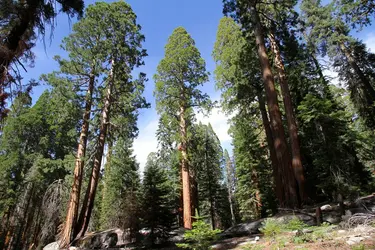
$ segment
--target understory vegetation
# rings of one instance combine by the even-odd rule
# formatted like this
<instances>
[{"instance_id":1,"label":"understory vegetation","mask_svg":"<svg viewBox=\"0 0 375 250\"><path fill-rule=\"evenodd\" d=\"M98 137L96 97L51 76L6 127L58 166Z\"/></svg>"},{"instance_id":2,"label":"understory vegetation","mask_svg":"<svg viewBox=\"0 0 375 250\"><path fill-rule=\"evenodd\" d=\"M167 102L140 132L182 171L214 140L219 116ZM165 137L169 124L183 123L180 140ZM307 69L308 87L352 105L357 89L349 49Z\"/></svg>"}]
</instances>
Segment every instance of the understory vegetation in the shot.
<instances>
[{"instance_id":1,"label":"understory vegetation","mask_svg":"<svg viewBox=\"0 0 375 250\"><path fill-rule=\"evenodd\" d=\"M286 243L301 244L336 239L331 226L324 223L318 227L309 227L296 218L283 225L270 217L281 211L298 211L307 206L320 208L321 204L335 202L342 210L340 216L345 216L345 201L353 201L375 190L375 55L355 33L372 25L375 15L375 2L370 0L282 0L222 0L223 14L210 49L212 58L206 58L188 30L180 26L171 31L151 76L145 74L147 51L144 47L147 34L131 5L124 1L96 2L85 7L83 0L34 0L20 1L0 0L0 249L41 249L49 243L57 242L62 249L75 245L89 232L118 228L124 232L123 242L150 249L168 243L174 231L180 228L187 230L179 247L198 250L209 249L225 230L241 223L265 218L261 230L264 237L284 248ZM26 83L23 77L35 58L33 47L49 30L53 31L59 14L66 14L75 21L70 31L62 41L60 53L49 60L57 65L54 70L43 72L38 79ZM143 131L138 123L143 111L152 108L158 120L156 135L158 145L141 166L133 143ZM208 117L219 110L228 120L231 145L222 143L213 123L202 123L201 114ZM206 91L212 84L221 97L219 101ZM37 85L43 92L37 99L32 90ZM245 249L262 249L260 245L254 244ZM294 236L284 236L291 231L298 231ZM152 85L152 90L147 92L146 84ZM312 229L311 233L302 232L307 228Z\"/></svg>"}]
</instances>

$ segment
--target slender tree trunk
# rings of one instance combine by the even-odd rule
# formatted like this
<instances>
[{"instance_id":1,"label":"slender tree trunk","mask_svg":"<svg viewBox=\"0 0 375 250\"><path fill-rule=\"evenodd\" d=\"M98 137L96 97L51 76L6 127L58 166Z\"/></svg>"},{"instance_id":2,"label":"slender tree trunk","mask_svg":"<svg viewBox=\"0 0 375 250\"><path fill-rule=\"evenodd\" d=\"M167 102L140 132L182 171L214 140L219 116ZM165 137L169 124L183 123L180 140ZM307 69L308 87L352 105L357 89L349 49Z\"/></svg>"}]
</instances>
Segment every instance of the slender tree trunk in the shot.
<instances>
[{"instance_id":1,"label":"slender tree trunk","mask_svg":"<svg viewBox=\"0 0 375 250\"><path fill-rule=\"evenodd\" d=\"M192 203L191 207L191 211L195 211L194 212L197 210L199 214L199 207L198 190L198 183L196 179L196 174L195 170L191 169L190 168L190 173L191 191L191 203ZM194 222L194 220L192 217L192 222Z\"/></svg>"},{"instance_id":2,"label":"slender tree trunk","mask_svg":"<svg viewBox=\"0 0 375 250\"><path fill-rule=\"evenodd\" d=\"M181 145L180 143L181 149L181 168L182 174L183 208L183 214L184 228L188 229L192 229L192 222L191 199L191 195L190 190L191 192L190 182L189 165L187 151L187 127L185 117L185 97L184 90L182 87L181 92L181 97L182 101L180 105L180 129Z\"/></svg>"},{"instance_id":3,"label":"slender tree trunk","mask_svg":"<svg viewBox=\"0 0 375 250\"><path fill-rule=\"evenodd\" d=\"M61 244L60 242L61 247L67 247L71 242L74 238L74 229L76 225L78 216L78 212L82 182L83 173L84 165L84 158L86 154L87 142L88 138L89 124L91 112L92 102L92 98L94 87L95 78L93 69L90 75L89 83L86 95L85 103L85 110L83 116L83 124L82 124L79 142L76 156L74 172L73 182L71 190L70 197L68 205L67 214L63 230L60 238Z\"/></svg>"},{"instance_id":4,"label":"slender tree trunk","mask_svg":"<svg viewBox=\"0 0 375 250\"><path fill-rule=\"evenodd\" d=\"M208 191L210 206L210 212L212 228L214 230L216 225L215 224L215 210L213 193L212 189L211 177L211 173L207 163L207 157L208 147L207 149L208 131L206 126L205 135L205 151L204 160L205 168L208 179Z\"/></svg>"},{"instance_id":5,"label":"slender tree trunk","mask_svg":"<svg viewBox=\"0 0 375 250\"><path fill-rule=\"evenodd\" d=\"M114 82L113 70L114 66L114 60L112 60L111 71L110 69L109 79L106 92L107 91L104 102L104 106L102 110L100 127L99 132L98 146L97 146L91 175L89 181L87 191L83 203L79 218L74 232L75 232L74 238L77 239L81 238L85 233L88 227L92 211L94 205L94 201L96 193L99 180L100 168L102 160L109 122L110 114L110 108L112 100L112 90Z\"/></svg>"},{"instance_id":6,"label":"slender tree trunk","mask_svg":"<svg viewBox=\"0 0 375 250\"><path fill-rule=\"evenodd\" d=\"M258 54L262 70L263 80L266 93L268 109L270 116L272 133L274 140L274 145L279 164L280 167L283 173L283 177L285 188L285 200L280 200L280 205L283 207L299 207L299 205L294 177L291 167L291 163L290 154L287 145L282 122L281 113L279 108L277 94L274 83L274 79L266 50L262 28L255 4L250 7L251 15L253 19L255 27L254 29L258 51Z\"/></svg>"},{"instance_id":7,"label":"slender tree trunk","mask_svg":"<svg viewBox=\"0 0 375 250\"><path fill-rule=\"evenodd\" d=\"M261 113L262 121L265 131L268 146L270 154L271 164L273 169L274 187L275 194L279 201L283 201L285 200L284 193L284 187L282 183L282 178L281 180L282 173L278 166L278 160L275 149L274 145L274 141L267 113L265 101L261 91L259 91L258 94L258 98L259 106Z\"/></svg>"},{"instance_id":8,"label":"slender tree trunk","mask_svg":"<svg viewBox=\"0 0 375 250\"><path fill-rule=\"evenodd\" d=\"M304 170L302 164L300 148L298 134L298 130L294 113L293 106L288 83L286 75L285 70L284 64L282 60L281 55L278 44L273 33L269 35L271 46L275 59L275 65L278 72L279 83L281 88L288 126L288 130L291 144L292 156L292 165L294 176L297 181L298 185L298 189L300 200L301 202L307 200L307 195L305 189L305 179Z\"/></svg>"},{"instance_id":9,"label":"slender tree trunk","mask_svg":"<svg viewBox=\"0 0 375 250\"><path fill-rule=\"evenodd\" d=\"M232 191L233 186L232 177L231 179L232 173L232 163L230 159L228 157L226 164L227 182L228 195L228 199L230 207L231 217L231 224L233 227L236 223L236 219L234 211L234 204L233 189Z\"/></svg>"},{"instance_id":10,"label":"slender tree trunk","mask_svg":"<svg viewBox=\"0 0 375 250\"><path fill-rule=\"evenodd\" d=\"M255 190L255 216L257 219L261 218L261 213L262 201L260 192L259 187L260 187L259 182L257 170L253 169L251 179L252 177L253 186Z\"/></svg>"}]
</instances>

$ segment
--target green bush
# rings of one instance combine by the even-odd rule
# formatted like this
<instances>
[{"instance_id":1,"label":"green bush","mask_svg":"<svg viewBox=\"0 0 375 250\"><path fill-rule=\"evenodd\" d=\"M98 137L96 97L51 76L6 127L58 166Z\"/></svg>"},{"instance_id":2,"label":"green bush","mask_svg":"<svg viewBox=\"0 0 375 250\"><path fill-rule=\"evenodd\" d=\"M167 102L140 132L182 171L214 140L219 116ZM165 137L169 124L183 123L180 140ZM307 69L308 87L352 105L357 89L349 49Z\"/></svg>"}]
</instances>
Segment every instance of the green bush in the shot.
<instances>
[{"instance_id":1,"label":"green bush","mask_svg":"<svg viewBox=\"0 0 375 250\"><path fill-rule=\"evenodd\" d=\"M212 242L218 239L218 234L222 231L218 229L212 230L210 225L204 222L202 218L198 216L197 217L193 217L197 220L192 224L193 228L192 230L188 231L184 234L184 239L187 243L177 244L176 244L178 247L183 248L195 250L206 250L211 249L210 245L211 247Z\"/></svg>"},{"instance_id":2,"label":"green bush","mask_svg":"<svg viewBox=\"0 0 375 250\"><path fill-rule=\"evenodd\" d=\"M296 217L295 217L292 219L285 225L285 229L292 230L292 231L297 230L301 230L306 227L307 227L309 226L304 223L304 222L300 220Z\"/></svg>"},{"instance_id":3,"label":"green bush","mask_svg":"<svg viewBox=\"0 0 375 250\"><path fill-rule=\"evenodd\" d=\"M260 230L265 236L269 237L273 237L282 232L283 227L281 223L274 219L270 218L269 218L262 222L262 226L260 229Z\"/></svg>"}]
</instances>

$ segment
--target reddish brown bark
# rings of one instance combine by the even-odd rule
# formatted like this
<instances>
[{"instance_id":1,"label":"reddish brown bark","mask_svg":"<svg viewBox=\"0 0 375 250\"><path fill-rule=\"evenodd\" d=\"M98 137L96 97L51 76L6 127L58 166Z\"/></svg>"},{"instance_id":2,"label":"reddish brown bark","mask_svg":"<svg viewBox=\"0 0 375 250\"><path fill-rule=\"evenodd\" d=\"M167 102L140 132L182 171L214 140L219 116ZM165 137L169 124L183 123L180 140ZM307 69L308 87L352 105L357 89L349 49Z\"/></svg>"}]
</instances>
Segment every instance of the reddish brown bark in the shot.
<instances>
[{"instance_id":1,"label":"reddish brown bark","mask_svg":"<svg viewBox=\"0 0 375 250\"><path fill-rule=\"evenodd\" d=\"M107 87L107 91L104 102L104 106L102 110L99 132L98 146L97 146L91 175L89 181L87 191L83 202L82 207L76 227L75 226L74 237L76 239L81 238L85 233L88 227L93 207L99 180L100 168L102 160L107 133L109 123L111 102L112 97L113 79L113 71L114 63L112 60L112 64Z\"/></svg>"},{"instance_id":2,"label":"reddish brown bark","mask_svg":"<svg viewBox=\"0 0 375 250\"><path fill-rule=\"evenodd\" d=\"M283 182L285 193L285 200L280 200L280 205L283 207L298 207L299 205L293 173L290 173L291 167L291 161L289 151L287 145L282 122L280 109L279 108L277 94L274 83L274 79L269 61L265 44L263 32L258 13L255 4L249 8L254 22L254 30L259 58L262 71L262 75L267 99L267 103L270 117L272 133L274 140L274 145L280 168L283 174Z\"/></svg>"},{"instance_id":3,"label":"reddish brown bark","mask_svg":"<svg viewBox=\"0 0 375 250\"><path fill-rule=\"evenodd\" d=\"M69 245L74 238L74 228L75 228L78 216L78 212L80 197L84 164L84 158L86 154L87 140L92 103L92 98L94 87L95 78L93 69L91 73L85 101L85 110L83 116L83 120L77 152L76 157L74 172L73 182L71 190L70 197L68 205L67 214L63 230L60 239L61 243L60 244L61 247L65 247Z\"/></svg>"},{"instance_id":4,"label":"reddish brown bark","mask_svg":"<svg viewBox=\"0 0 375 250\"><path fill-rule=\"evenodd\" d=\"M279 201L285 200L284 195L284 193L281 176L282 174L278 166L278 161L274 145L274 140L273 138L271 129L265 103L264 98L261 92L258 93L258 98L259 106L261 113L262 121L265 131L268 146L270 155L271 163L273 171L274 185L275 183L274 189L276 196L277 197Z\"/></svg>"},{"instance_id":5,"label":"reddish brown bark","mask_svg":"<svg viewBox=\"0 0 375 250\"><path fill-rule=\"evenodd\" d=\"M275 58L274 61L278 74L279 83L281 88L285 110L288 126L288 130L291 144L292 156L292 165L294 176L297 181L298 185L298 189L300 200L303 201L307 200L307 195L305 191L305 179L304 170L302 164L300 148L298 134L298 130L294 113L293 106L288 83L286 75L285 70L284 64L282 60L281 55L278 44L273 34L270 34L269 36L273 53Z\"/></svg>"},{"instance_id":6,"label":"reddish brown bark","mask_svg":"<svg viewBox=\"0 0 375 250\"><path fill-rule=\"evenodd\" d=\"M183 100L182 103L180 106L180 121L181 153L181 168L182 176L183 210L183 214L184 228L188 229L192 229L192 222L191 199L191 193L189 167L187 151L186 145L187 143L187 129L185 117L185 107ZM184 101L184 94L182 89L181 97Z\"/></svg>"}]
</instances>

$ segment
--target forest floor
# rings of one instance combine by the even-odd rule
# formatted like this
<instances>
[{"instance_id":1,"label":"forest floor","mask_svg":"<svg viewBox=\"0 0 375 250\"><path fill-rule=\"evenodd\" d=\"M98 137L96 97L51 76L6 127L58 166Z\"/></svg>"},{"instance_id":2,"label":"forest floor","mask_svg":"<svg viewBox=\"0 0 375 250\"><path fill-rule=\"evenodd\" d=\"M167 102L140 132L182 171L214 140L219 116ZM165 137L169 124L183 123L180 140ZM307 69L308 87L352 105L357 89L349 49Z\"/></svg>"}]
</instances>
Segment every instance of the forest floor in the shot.
<instances>
[{"instance_id":1,"label":"forest floor","mask_svg":"<svg viewBox=\"0 0 375 250\"><path fill-rule=\"evenodd\" d=\"M270 237L266 237L262 235L256 235L226 239L219 242L213 246L213 249L218 250L227 250L231 249L238 250L291 250L295 249L304 250L326 250L330 249L345 250L375 250L375 227L361 225L350 229L342 229L337 226L310 227L297 231L284 231Z\"/></svg>"}]
</instances>

